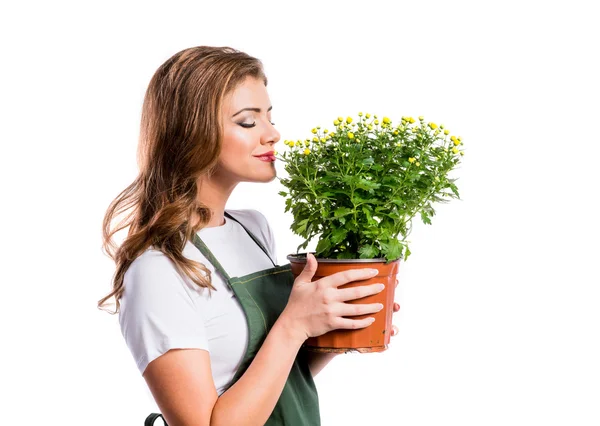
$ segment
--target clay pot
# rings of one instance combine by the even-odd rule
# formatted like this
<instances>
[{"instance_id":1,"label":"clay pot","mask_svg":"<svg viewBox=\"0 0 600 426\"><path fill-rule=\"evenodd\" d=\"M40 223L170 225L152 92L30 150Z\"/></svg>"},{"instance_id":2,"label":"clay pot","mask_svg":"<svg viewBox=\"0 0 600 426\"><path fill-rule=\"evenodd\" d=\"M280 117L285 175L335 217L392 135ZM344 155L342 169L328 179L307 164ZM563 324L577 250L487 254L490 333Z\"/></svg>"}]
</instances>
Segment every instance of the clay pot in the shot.
<instances>
[{"instance_id":1,"label":"clay pot","mask_svg":"<svg viewBox=\"0 0 600 426\"><path fill-rule=\"evenodd\" d=\"M353 319L361 319L374 316L375 321L367 327L355 330L347 329L337 329L316 337L311 337L304 342L303 347L312 352L324 352L343 353L354 351L361 353L380 352L387 350L391 338L394 295L400 258L386 263L385 258L365 259L335 259L317 258L318 265L312 281L314 281L341 271L352 269L374 268L379 270L379 275L366 280L353 281L338 287L340 289L383 282L386 287L380 293L359 299L351 300L344 302L351 304L360 304L381 303L385 306L380 312L347 317ZM291 265L292 272L296 278L302 271L306 264L306 253L299 253L286 256Z\"/></svg>"}]
</instances>

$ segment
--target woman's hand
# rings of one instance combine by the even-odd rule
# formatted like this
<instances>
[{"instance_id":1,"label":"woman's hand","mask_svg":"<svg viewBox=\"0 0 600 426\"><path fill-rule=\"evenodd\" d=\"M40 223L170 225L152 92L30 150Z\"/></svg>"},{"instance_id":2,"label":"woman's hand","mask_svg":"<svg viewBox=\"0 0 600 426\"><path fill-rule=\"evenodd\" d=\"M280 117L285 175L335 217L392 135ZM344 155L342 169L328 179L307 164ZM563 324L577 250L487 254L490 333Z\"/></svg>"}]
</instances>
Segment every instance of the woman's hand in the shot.
<instances>
[{"instance_id":1,"label":"woman's hand","mask_svg":"<svg viewBox=\"0 0 600 426\"><path fill-rule=\"evenodd\" d=\"M400 310L400 306L398 303L394 302L393 307L393 313L395 313L399 311ZM392 325L392 332L391 336L394 336L398 334L398 328L394 325ZM396 281L396 287L397 287L399 280L398 282L398 278Z\"/></svg>"}]
</instances>

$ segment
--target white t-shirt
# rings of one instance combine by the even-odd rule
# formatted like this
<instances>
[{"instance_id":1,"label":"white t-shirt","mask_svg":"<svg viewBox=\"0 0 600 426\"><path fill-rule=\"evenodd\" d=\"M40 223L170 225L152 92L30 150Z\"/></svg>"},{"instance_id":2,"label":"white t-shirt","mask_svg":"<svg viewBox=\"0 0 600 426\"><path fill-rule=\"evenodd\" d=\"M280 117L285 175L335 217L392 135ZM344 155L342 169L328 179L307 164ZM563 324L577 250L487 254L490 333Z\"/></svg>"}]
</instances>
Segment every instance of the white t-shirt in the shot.
<instances>
[{"instance_id":1,"label":"white t-shirt","mask_svg":"<svg viewBox=\"0 0 600 426\"><path fill-rule=\"evenodd\" d=\"M232 379L245 353L248 336L248 326L244 312L234 293L213 266L191 241L187 241L183 254L188 258L201 262L212 272L211 279L215 290L209 298L208 289L199 287L188 278L180 276L170 259L160 251L150 247L133 261L124 276L124 292L120 301L119 321L122 333L141 374L150 362L173 348L201 348L209 352L213 377L219 396L224 392L226 386ZM226 217L224 225L202 229L197 233L223 267L230 277L241 276L274 267L273 262L277 265L275 242L271 229L264 215L258 211L250 209L236 210L225 210L242 223L263 243L273 261L269 258L238 223Z\"/></svg>"}]
</instances>

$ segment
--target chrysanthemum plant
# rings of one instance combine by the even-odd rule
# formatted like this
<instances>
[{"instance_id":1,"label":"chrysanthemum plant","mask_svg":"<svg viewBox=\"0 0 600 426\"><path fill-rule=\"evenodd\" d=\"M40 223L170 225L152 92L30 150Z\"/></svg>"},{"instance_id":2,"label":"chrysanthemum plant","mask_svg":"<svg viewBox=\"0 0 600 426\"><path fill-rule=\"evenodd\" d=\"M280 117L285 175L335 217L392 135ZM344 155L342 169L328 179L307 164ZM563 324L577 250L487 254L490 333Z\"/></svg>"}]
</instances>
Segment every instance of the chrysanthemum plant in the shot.
<instances>
[{"instance_id":1,"label":"chrysanthemum plant","mask_svg":"<svg viewBox=\"0 0 600 426\"><path fill-rule=\"evenodd\" d=\"M433 203L447 203L450 198L460 198L457 187L448 175L459 163L464 151L458 149L462 144L461 137L449 136L450 132L432 122L426 123L422 116L417 123L413 117L403 117L397 125L388 116L379 120L376 115L359 113L357 119L339 117L333 121L334 131L318 127L312 129L313 136L309 139L284 142L287 148L277 158L284 162L288 177L279 179L289 192L279 191L280 195L286 197L285 212L291 211L294 219L290 230L306 240L296 249L305 248L315 235L320 235L315 252L316 258L343 259L365 259L384 258L388 261L408 258L410 254L407 238L411 231L413 217L419 214L423 223L431 225L431 217L435 215Z\"/></svg>"}]
</instances>

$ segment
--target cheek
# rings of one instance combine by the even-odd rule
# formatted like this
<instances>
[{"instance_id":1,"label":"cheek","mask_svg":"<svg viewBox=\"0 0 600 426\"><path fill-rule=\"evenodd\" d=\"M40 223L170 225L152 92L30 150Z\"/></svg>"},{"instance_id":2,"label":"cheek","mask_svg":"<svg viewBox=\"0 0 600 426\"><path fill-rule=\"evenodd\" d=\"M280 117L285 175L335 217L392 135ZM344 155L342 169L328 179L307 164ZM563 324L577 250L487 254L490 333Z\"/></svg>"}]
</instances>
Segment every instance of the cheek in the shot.
<instances>
[{"instance_id":1,"label":"cheek","mask_svg":"<svg viewBox=\"0 0 600 426\"><path fill-rule=\"evenodd\" d=\"M252 155L254 147L254 140L249 129L245 129L240 126L236 126L225 131L224 136L222 149L222 153L241 155L247 154L248 155Z\"/></svg>"}]
</instances>

